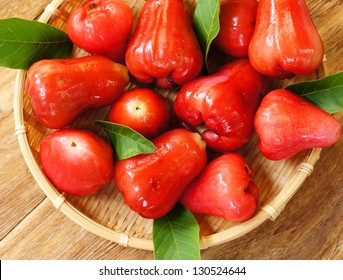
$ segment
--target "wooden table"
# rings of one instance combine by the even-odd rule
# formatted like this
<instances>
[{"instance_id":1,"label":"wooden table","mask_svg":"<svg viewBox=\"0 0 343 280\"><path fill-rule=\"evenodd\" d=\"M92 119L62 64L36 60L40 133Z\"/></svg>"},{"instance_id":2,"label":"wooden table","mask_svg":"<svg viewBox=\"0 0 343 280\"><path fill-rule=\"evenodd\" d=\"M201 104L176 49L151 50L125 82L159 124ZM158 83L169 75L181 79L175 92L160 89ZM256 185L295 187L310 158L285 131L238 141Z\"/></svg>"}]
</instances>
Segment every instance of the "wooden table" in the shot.
<instances>
[{"instance_id":1,"label":"wooden table","mask_svg":"<svg viewBox=\"0 0 343 280\"><path fill-rule=\"evenodd\" d=\"M13 88L15 81L16 71L0 67L0 151L1 155L0 168L0 226L0 259L153 259L152 252L123 247L92 234L78 225L54 208L50 201L36 184L24 161L14 132L13 111ZM341 161L343 153L343 137L335 146L324 149L314 171L291 200L285 209L275 221L268 221L242 238L202 251L202 259L343 259L343 165ZM325 44L325 51L329 64L330 74L343 70L343 6L341 0L331 0L325 1L307 0L312 16ZM50 0L14 0L0 2L0 18L17 17L32 19L39 15ZM343 113L338 113L337 117L343 124Z\"/></svg>"}]
</instances>

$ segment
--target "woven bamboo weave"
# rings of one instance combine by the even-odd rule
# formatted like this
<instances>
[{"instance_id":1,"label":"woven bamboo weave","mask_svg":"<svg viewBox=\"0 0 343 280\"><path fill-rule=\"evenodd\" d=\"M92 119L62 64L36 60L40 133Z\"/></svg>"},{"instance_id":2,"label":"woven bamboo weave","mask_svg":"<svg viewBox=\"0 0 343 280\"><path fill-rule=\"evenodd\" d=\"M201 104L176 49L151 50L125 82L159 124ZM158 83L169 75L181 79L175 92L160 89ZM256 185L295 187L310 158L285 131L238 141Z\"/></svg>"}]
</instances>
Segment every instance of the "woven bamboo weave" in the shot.
<instances>
[{"instance_id":1,"label":"woven bamboo weave","mask_svg":"<svg viewBox=\"0 0 343 280\"><path fill-rule=\"evenodd\" d=\"M29 99L24 90L26 71L19 69L15 84L14 109L15 133L18 139L23 156L31 172L37 183L56 208L84 228L102 237L122 245L147 250L153 250L152 235L152 220L142 218L126 206L121 195L116 188L113 181L92 196L80 197L65 194L56 189L46 177L41 169L39 155L39 144L51 130L44 127L37 121L33 115ZM267 220L275 220L305 180L311 173L320 155L321 149L313 149L304 151L290 159L276 162L268 160L262 156L257 147L258 137L254 134L249 143L238 152L243 154L254 170L255 175L254 180L259 187L260 192L259 205L255 215L247 221L240 223L234 223L213 216L195 215L200 225L200 243L202 249L228 242L244 235L253 230ZM53 0L45 9L38 21L47 23L64 30L71 11L80 5L84 1L68 0ZM105 108L98 110L91 110L85 113L72 123L72 127L84 128L103 135L102 129L93 122L98 119L105 119L109 108ZM302 77L276 84L271 87L282 87L289 83L293 83L300 80L317 78L327 76L326 61L324 61L316 73L306 78ZM127 0L136 19L144 0ZM172 102L176 92L156 89L159 93L168 98ZM83 51L75 47L72 56L80 56L84 55ZM188 0L187 2L193 13L196 1ZM137 85L132 82L130 87Z\"/></svg>"}]
</instances>

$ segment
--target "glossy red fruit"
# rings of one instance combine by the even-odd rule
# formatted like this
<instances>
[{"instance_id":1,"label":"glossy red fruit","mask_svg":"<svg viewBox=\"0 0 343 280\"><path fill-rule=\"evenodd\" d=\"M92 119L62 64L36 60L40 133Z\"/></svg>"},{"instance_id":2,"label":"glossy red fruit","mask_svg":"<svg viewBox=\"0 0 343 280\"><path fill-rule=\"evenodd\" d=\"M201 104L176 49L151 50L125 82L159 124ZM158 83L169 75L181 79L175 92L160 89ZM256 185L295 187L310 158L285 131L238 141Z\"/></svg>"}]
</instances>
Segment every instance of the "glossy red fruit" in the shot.
<instances>
[{"instance_id":1,"label":"glossy red fruit","mask_svg":"<svg viewBox=\"0 0 343 280\"><path fill-rule=\"evenodd\" d=\"M121 63L125 63L125 53L129 37L131 33L133 24L133 15L130 7L124 0L89 0L71 12L66 29L68 35L74 44L92 54L105 56L117 62Z\"/></svg>"},{"instance_id":2,"label":"glossy red fruit","mask_svg":"<svg viewBox=\"0 0 343 280\"><path fill-rule=\"evenodd\" d=\"M235 150L241 148L250 138L253 128L254 115L266 88L266 79L250 65L248 59L240 59L226 65L217 72L213 74L195 79L189 82L182 87L177 96L174 103L174 109L176 116L186 127L190 126L194 128L201 126L201 135L206 142L208 147L217 152L226 152Z\"/></svg>"},{"instance_id":3,"label":"glossy red fruit","mask_svg":"<svg viewBox=\"0 0 343 280\"><path fill-rule=\"evenodd\" d=\"M260 139L258 146L263 155L271 160L280 160L289 158L306 149L318 147L323 148L335 144L340 138L342 134L342 126L334 117L325 111L313 105L304 99L292 92L282 89L270 91L263 99L256 113L254 124L256 132Z\"/></svg>"},{"instance_id":4,"label":"glossy red fruit","mask_svg":"<svg viewBox=\"0 0 343 280\"><path fill-rule=\"evenodd\" d=\"M129 42L126 54L126 64L131 74L139 81L145 83L153 83L157 86L163 88L168 88L177 87L198 76L202 70L203 62L203 58L200 46L193 30L192 19L184 0L147 0L141 10L139 17L137 26Z\"/></svg>"},{"instance_id":5,"label":"glossy red fruit","mask_svg":"<svg viewBox=\"0 0 343 280\"><path fill-rule=\"evenodd\" d=\"M135 88L126 92L114 103L109 112L108 121L128 126L147 138L153 138L168 130L171 124L171 108L167 99L150 89L146 88Z\"/></svg>"},{"instance_id":6,"label":"glossy red fruit","mask_svg":"<svg viewBox=\"0 0 343 280\"><path fill-rule=\"evenodd\" d=\"M47 136L41 143L39 152L43 171L46 175L57 188L64 192L75 195L89 195L97 191L113 179L114 165L114 159L112 147L105 141L94 133L88 131L68 128L54 131Z\"/></svg>"},{"instance_id":7,"label":"glossy red fruit","mask_svg":"<svg viewBox=\"0 0 343 280\"><path fill-rule=\"evenodd\" d=\"M244 57L248 57L249 44L254 31L257 11L258 2L255 0L226 0L221 2L219 20L220 18L220 29L218 34L213 43L223 52L234 57L242 58Z\"/></svg>"},{"instance_id":8,"label":"glossy red fruit","mask_svg":"<svg viewBox=\"0 0 343 280\"><path fill-rule=\"evenodd\" d=\"M25 90L30 99L34 115L41 124L49 128L63 128L72 122L75 118L88 109L104 107L113 103L122 93L129 82L129 75L126 67L102 56L88 56L76 58L62 59L42 60L35 63L29 68L25 82Z\"/></svg>"},{"instance_id":9,"label":"glossy red fruit","mask_svg":"<svg viewBox=\"0 0 343 280\"><path fill-rule=\"evenodd\" d=\"M178 129L169 130L151 141L156 145L157 149L153 154L142 154L126 159L117 161L115 165L114 179L119 190L123 194L125 203L133 210L145 218L154 219L161 217L168 213L174 206L178 200L181 194L187 186L201 171L205 166L207 158L206 149L206 145L198 133L193 133L185 129Z\"/></svg>"},{"instance_id":10,"label":"glossy red fruit","mask_svg":"<svg viewBox=\"0 0 343 280\"><path fill-rule=\"evenodd\" d=\"M213 160L206 166L202 172L186 189L179 201L188 209L192 212L216 216L235 222L241 222L250 218L254 215L258 201L258 187L253 181L253 171L246 161L241 155L234 153L226 153Z\"/></svg>"},{"instance_id":11,"label":"glossy red fruit","mask_svg":"<svg viewBox=\"0 0 343 280\"><path fill-rule=\"evenodd\" d=\"M249 58L253 67L264 75L280 78L290 78L296 75L306 75L311 73L317 69L322 61L324 53L323 43L309 13L305 0L261 0L258 6L255 30L249 46Z\"/></svg>"}]
</instances>

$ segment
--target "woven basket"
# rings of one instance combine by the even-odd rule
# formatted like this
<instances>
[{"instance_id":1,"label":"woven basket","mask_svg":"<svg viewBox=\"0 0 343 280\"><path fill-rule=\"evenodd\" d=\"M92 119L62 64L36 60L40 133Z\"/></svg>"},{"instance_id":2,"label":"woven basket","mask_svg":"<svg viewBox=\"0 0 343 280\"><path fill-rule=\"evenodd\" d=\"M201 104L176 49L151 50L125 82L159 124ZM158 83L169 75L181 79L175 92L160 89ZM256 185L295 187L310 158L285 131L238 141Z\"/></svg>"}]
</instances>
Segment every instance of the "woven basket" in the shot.
<instances>
[{"instance_id":1,"label":"woven basket","mask_svg":"<svg viewBox=\"0 0 343 280\"><path fill-rule=\"evenodd\" d=\"M61 211L71 219L86 229L102 237L125 246L149 250L153 250L152 233L152 220L142 218L124 204L122 196L116 188L113 181L92 196L80 197L64 194L54 187L42 171L39 156L39 147L40 143L50 131L39 123L33 115L29 99L24 90L24 83L26 76L26 71L19 69L15 85L14 107L15 134L16 134L25 160L35 180L56 208ZM262 156L257 147L258 136L253 135L250 142L239 152L243 154L255 172L254 180L259 187L260 192L259 205L256 213L250 220L240 223L233 223L217 217L201 215L196 215L200 228L200 245L202 249L221 244L242 236L259 226L268 219L275 220L286 205L312 171L320 155L321 149L313 149L304 151L290 159L276 162L268 160ZM82 0L54 0L46 8L38 20L47 23L64 30L70 12L82 3ZM109 108L105 108L98 110L90 110L73 122L71 126L90 130L99 134L104 133L100 127L94 124L94 120L105 119ZM145 0L128 0L127 3L131 6L135 19ZM312 79L327 76L326 63L324 60L319 70L305 79ZM162 90L157 91L171 100L175 92ZM80 56L84 53L75 47L73 56ZM191 7L195 7L196 0L187 0ZM297 78L283 83L293 83L305 77ZM286 85L281 83L275 86L281 87Z\"/></svg>"}]
</instances>

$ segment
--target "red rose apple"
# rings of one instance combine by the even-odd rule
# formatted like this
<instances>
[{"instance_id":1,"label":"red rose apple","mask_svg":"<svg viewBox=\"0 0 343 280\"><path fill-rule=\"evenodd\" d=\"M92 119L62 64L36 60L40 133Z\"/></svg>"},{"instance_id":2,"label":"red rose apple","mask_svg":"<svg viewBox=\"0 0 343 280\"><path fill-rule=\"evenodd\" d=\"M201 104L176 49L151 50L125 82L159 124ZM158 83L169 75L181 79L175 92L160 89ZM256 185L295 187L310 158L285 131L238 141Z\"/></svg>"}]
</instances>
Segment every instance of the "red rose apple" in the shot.
<instances>
[{"instance_id":1,"label":"red rose apple","mask_svg":"<svg viewBox=\"0 0 343 280\"><path fill-rule=\"evenodd\" d=\"M109 121L130 127L147 138L153 138L168 130L170 128L171 120L171 109L167 99L148 88L135 88L124 93L113 105L109 113L108 118Z\"/></svg>"},{"instance_id":2,"label":"red rose apple","mask_svg":"<svg viewBox=\"0 0 343 280\"><path fill-rule=\"evenodd\" d=\"M107 183L113 179L114 165L114 160L112 147L104 140L93 133L88 131L67 128L65 129L57 130L51 133L41 142L40 149L40 157L43 170L47 176L57 188L64 192L75 195L88 195L93 193L100 189Z\"/></svg>"}]
</instances>

